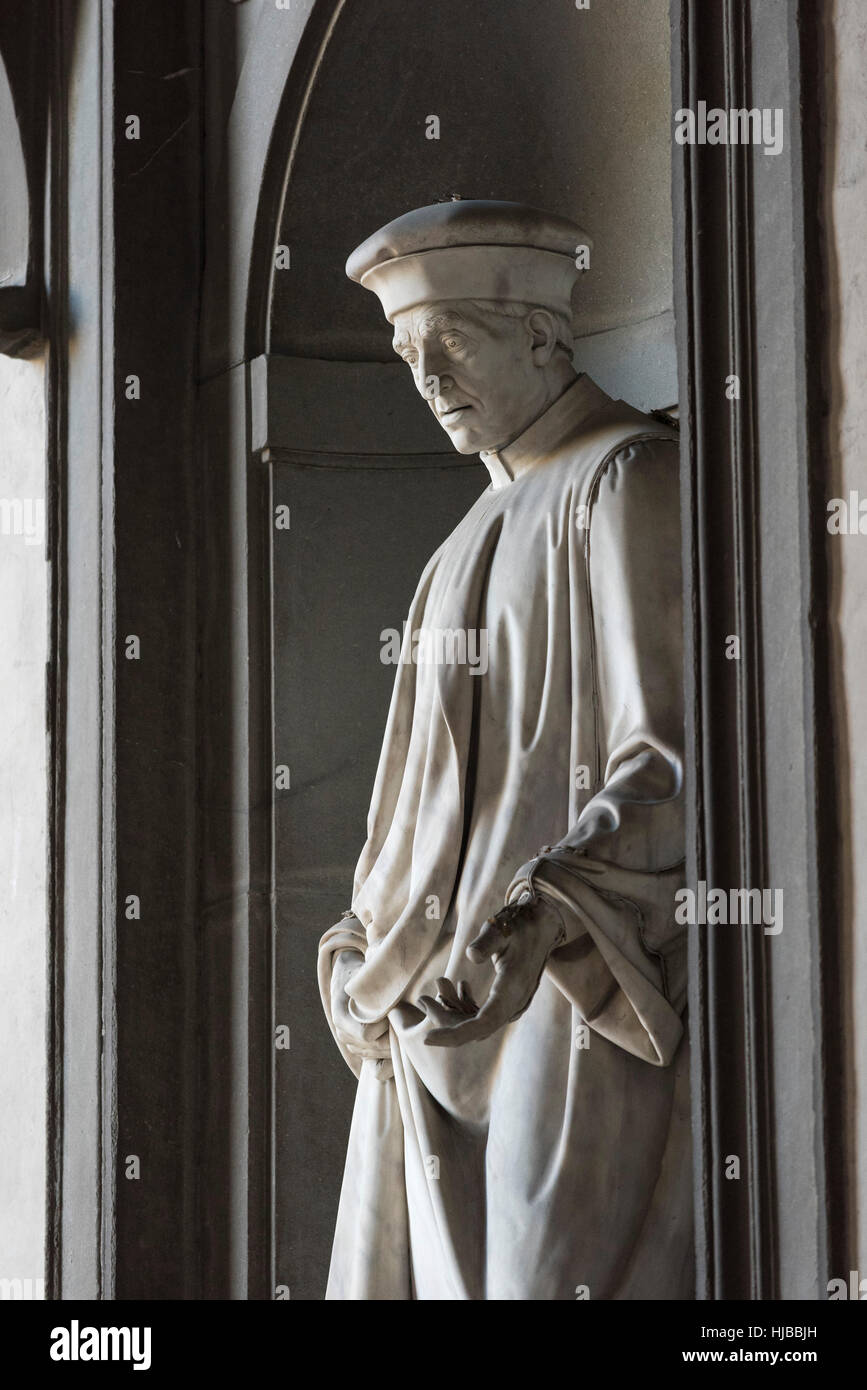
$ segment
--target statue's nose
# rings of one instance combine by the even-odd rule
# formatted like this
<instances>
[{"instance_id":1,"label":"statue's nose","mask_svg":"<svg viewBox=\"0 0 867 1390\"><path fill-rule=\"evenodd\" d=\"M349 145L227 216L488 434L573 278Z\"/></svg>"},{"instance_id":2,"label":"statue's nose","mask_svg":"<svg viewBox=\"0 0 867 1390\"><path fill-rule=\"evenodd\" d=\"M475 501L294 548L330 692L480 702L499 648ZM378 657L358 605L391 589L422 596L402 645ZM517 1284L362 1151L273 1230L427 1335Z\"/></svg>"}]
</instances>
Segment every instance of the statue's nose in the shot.
<instances>
[{"instance_id":1,"label":"statue's nose","mask_svg":"<svg viewBox=\"0 0 867 1390\"><path fill-rule=\"evenodd\" d=\"M446 394L452 389L454 384L452 378L448 375L440 375L428 368L425 372L420 370L417 380L418 389L427 400L432 401L438 397Z\"/></svg>"},{"instance_id":2,"label":"statue's nose","mask_svg":"<svg viewBox=\"0 0 867 1390\"><path fill-rule=\"evenodd\" d=\"M448 364L444 354L438 344L428 344L421 349L419 357L418 368L419 377L422 383L434 375L438 380L443 374L443 370Z\"/></svg>"}]
</instances>

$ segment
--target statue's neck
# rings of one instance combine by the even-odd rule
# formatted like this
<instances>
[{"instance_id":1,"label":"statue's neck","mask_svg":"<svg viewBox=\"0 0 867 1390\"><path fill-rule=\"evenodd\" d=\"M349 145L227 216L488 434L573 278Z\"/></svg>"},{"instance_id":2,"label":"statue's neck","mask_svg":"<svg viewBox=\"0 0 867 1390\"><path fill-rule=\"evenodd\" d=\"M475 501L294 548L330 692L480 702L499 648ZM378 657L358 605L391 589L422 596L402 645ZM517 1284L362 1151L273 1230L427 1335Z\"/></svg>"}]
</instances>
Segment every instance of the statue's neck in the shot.
<instances>
[{"instance_id":1,"label":"statue's neck","mask_svg":"<svg viewBox=\"0 0 867 1390\"><path fill-rule=\"evenodd\" d=\"M544 381L544 392L540 404L538 401L533 411L511 438L502 442L493 452L498 453L507 448L524 434L574 383L579 378L571 363L560 358L557 362L552 362L546 370L546 377Z\"/></svg>"}]
</instances>

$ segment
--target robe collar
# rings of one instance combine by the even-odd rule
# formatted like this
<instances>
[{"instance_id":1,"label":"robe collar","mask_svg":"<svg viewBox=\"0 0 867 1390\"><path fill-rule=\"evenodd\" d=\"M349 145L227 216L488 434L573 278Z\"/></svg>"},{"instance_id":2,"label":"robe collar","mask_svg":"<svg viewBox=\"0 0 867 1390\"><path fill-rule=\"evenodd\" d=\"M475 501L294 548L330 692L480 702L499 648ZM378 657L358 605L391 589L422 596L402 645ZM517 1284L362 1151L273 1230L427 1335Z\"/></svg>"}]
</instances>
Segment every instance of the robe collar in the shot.
<instances>
[{"instance_id":1,"label":"robe collar","mask_svg":"<svg viewBox=\"0 0 867 1390\"><path fill-rule=\"evenodd\" d=\"M490 473L492 488L501 489L556 453L565 442L579 433L585 424L610 398L585 374L580 375L548 409L511 443L497 451L480 451L480 457Z\"/></svg>"}]
</instances>

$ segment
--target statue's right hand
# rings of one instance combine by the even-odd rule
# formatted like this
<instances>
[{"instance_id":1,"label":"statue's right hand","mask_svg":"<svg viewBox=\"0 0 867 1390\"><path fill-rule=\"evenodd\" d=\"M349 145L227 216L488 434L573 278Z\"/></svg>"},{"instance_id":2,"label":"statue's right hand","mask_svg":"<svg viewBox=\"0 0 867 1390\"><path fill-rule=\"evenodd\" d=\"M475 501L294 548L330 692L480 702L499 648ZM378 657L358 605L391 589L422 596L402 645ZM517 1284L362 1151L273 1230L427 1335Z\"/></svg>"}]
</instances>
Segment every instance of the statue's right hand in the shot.
<instances>
[{"instance_id":1,"label":"statue's right hand","mask_svg":"<svg viewBox=\"0 0 867 1390\"><path fill-rule=\"evenodd\" d=\"M333 964L331 980L331 1006L332 1016L339 1039L348 1052L363 1059L377 1062L377 1079L384 1081L393 1075L389 1037L389 1026L387 1018L373 1023L363 1023L350 1014L350 999L346 991L348 983L365 962L361 952L346 949L336 954Z\"/></svg>"}]
</instances>

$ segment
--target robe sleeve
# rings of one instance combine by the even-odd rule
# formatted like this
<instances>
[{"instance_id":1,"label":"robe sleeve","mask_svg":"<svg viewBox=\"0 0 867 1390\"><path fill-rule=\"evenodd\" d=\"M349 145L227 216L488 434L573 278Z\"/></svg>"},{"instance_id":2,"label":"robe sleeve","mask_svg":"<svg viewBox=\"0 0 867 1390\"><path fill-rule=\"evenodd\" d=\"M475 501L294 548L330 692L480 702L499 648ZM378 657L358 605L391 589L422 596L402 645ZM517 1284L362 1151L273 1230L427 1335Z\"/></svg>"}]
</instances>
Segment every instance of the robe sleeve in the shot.
<instances>
[{"instance_id":1,"label":"robe sleeve","mask_svg":"<svg viewBox=\"0 0 867 1390\"><path fill-rule=\"evenodd\" d=\"M338 1033L331 1009L331 979L335 958L342 950L353 950L364 956L367 949L367 939L363 926L353 913L347 911L340 922L329 928L320 940L318 949L317 970L320 995L327 1022L341 1054L356 1077L361 1077L362 1065L361 1059L347 1050Z\"/></svg>"},{"instance_id":2,"label":"robe sleeve","mask_svg":"<svg viewBox=\"0 0 867 1390\"><path fill-rule=\"evenodd\" d=\"M566 924L568 941L548 958L547 972L595 1032L656 1066L671 1063L682 1035L686 980L686 930L675 922L675 894L683 885L685 835L683 798L682 593L677 445L660 439L627 444L607 462L591 495L583 559L590 593L592 692L596 713L598 776L596 790L562 841L544 849L516 873L505 898L508 903L526 892L550 898L559 906Z\"/></svg>"}]
</instances>

